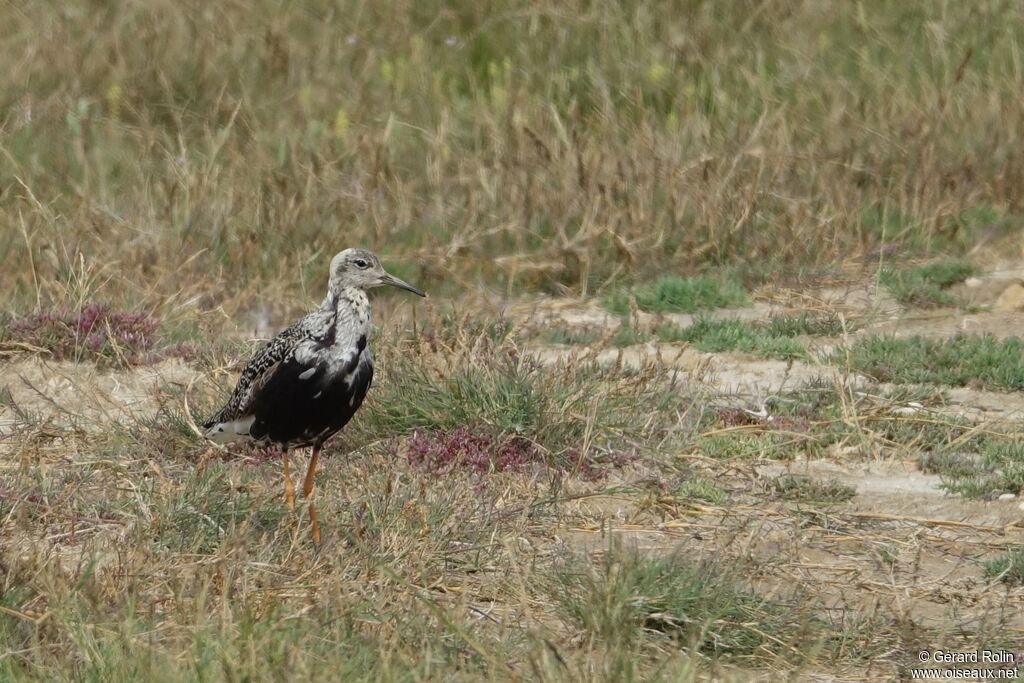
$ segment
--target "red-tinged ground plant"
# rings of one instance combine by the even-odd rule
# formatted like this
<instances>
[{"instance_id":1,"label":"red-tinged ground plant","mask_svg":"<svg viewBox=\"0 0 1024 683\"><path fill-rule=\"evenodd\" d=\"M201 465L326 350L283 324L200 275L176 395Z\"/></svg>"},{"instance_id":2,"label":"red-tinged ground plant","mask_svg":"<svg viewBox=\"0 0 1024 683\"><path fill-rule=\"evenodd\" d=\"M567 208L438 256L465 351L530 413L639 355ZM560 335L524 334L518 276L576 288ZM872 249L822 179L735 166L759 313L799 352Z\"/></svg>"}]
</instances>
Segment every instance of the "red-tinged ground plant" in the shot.
<instances>
[{"instance_id":1,"label":"red-tinged ground plant","mask_svg":"<svg viewBox=\"0 0 1024 683\"><path fill-rule=\"evenodd\" d=\"M115 311L105 304L93 303L77 309L49 309L11 318L4 327L2 342L6 346L42 350L56 360L91 360L126 365L142 365L158 362L170 357L185 355L189 349L185 344L163 345L160 334L161 321L147 312Z\"/></svg>"},{"instance_id":2,"label":"red-tinged ground plant","mask_svg":"<svg viewBox=\"0 0 1024 683\"><path fill-rule=\"evenodd\" d=\"M605 469L623 464L643 449L656 448L672 433L681 398L671 379L653 365L632 373L578 359L549 364L518 348L513 339L460 325L447 330L440 324L414 339L379 348L379 375L365 409L347 432L354 442L366 443L394 437L406 438L410 462L441 472L457 467L475 472L514 469L531 462L588 477L599 477Z\"/></svg>"}]
</instances>

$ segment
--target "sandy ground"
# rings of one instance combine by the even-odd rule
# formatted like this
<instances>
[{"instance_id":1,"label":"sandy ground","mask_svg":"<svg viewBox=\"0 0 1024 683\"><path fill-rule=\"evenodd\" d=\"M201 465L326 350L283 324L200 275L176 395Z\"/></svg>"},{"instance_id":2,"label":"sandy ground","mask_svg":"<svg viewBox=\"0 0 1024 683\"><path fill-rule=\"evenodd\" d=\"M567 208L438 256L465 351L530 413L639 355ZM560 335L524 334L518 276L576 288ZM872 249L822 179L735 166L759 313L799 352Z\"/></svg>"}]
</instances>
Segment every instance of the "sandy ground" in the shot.
<instances>
[{"instance_id":1,"label":"sandy ground","mask_svg":"<svg viewBox=\"0 0 1024 683\"><path fill-rule=\"evenodd\" d=\"M831 459L752 463L740 477L731 477L748 496L745 503L721 508L697 504L683 506L665 503L654 516L633 506L629 497L586 501L617 520L616 532L647 552L667 553L684 546L688 553L732 554L766 564L764 583L782 588L798 585L814 592L827 611L866 618L883 611L907 620L915 633L940 633L955 623L969 633L993 615L1011 612L1009 640L1024 643L1024 590L984 580L980 564L1024 543L1024 505L1017 496L994 501L971 501L944 493L939 476L923 473L915 460L893 460L844 452ZM745 309L715 311L711 317L756 320L801 310L837 310L866 322L852 336L872 334L949 336L960 332L1024 337L1023 287L1015 299L1024 268L1004 268L968 282L959 293L973 305L990 309L968 313L957 310L904 311L883 292L857 285L770 296ZM598 361L633 366L653 361L704 385L719 399L752 411L764 410L766 397L819 378L875 396L891 388L824 364L771 360L735 353L702 353L681 345L650 343L619 349L604 349L593 354ZM1024 395L953 387L947 391L945 404L927 409L976 421L1006 423L1024 418ZM826 513L806 505L771 500L759 483L784 474L843 483L857 490L851 501L827 507ZM554 301L517 309L530 326L561 325L597 329L618 326L618 319L593 305ZM607 529L568 529L566 538L600 553ZM540 358L553 362L580 349L562 346L537 348ZM843 340L811 339L818 349L828 350ZM684 326L693 316L662 316ZM884 669L863 674L867 679L892 674ZM640 316L639 325L655 325L656 316ZM718 467L716 481L730 478L726 467ZM910 405L901 408L909 412L924 410Z\"/></svg>"},{"instance_id":2,"label":"sandy ground","mask_svg":"<svg viewBox=\"0 0 1024 683\"><path fill-rule=\"evenodd\" d=\"M115 372L97 368L93 363L76 363L68 361L51 361L38 357L16 359L0 365L0 387L4 387L19 409L35 416L39 422L51 421L62 426L97 427L112 421L155 417L162 396L170 386L183 388L202 377L201 373L177 359L150 366L139 367ZM14 426L17 416L11 406L0 406L0 437Z\"/></svg>"},{"instance_id":3,"label":"sandy ground","mask_svg":"<svg viewBox=\"0 0 1024 683\"><path fill-rule=\"evenodd\" d=\"M781 593L796 586L815 595L823 612L866 621L880 612L906 619L909 631L927 642L929 633L968 635L996 614L1010 613L1008 639L1024 642L1024 588L984 580L980 564L1024 543L1024 510L1019 497L990 501L970 501L944 493L939 477L922 472L915 461L881 458L852 451L824 459L783 462L715 463L695 462L695 466L728 487L734 501L723 507L671 500L662 495L594 495L567 505L560 528L545 530L552 540L600 555L610 532L646 552L726 555L756 562L762 569L756 581ZM106 423L152 417L168 399L201 380L202 373L177 360L126 371L101 370L92 365L49 361L38 357L16 356L0 362L0 390L35 422L94 429ZM655 362L667 373L680 373L707 394L749 410L762 410L769 396L820 377L865 392L882 392L887 388L823 364L768 360L736 353L707 354L682 345L650 343L618 350L536 345L530 349L549 363L571 354L590 353L598 362L631 366ZM968 284L977 304L1008 309L968 313L952 310L902 312L889 298L863 285L765 297L749 308L715 312L714 316L762 319L802 302L812 310L837 309L868 322L856 334L926 335L944 337L960 331L1024 336L1024 316L1000 298L1024 276L1024 269L1006 268ZM544 299L505 309L517 326L527 330L553 325L613 329L619 321L593 304ZM959 388L948 391L946 404L934 410L982 421L1014 421L1024 416L1024 396ZM852 500L823 508L778 500L764 483L783 474L838 481L857 490ZM20 418L10 405L0 405L0 446L10 458L10 445L3 438ZM610 483L642 488L646 475L642 468L626 468ZM862 672L860 680L886 676L892 662L875 672ZM689 322L690 316L669 316L680 325ZM824 349L841 340L816 340Z\"/></svg>"}]
</instances>

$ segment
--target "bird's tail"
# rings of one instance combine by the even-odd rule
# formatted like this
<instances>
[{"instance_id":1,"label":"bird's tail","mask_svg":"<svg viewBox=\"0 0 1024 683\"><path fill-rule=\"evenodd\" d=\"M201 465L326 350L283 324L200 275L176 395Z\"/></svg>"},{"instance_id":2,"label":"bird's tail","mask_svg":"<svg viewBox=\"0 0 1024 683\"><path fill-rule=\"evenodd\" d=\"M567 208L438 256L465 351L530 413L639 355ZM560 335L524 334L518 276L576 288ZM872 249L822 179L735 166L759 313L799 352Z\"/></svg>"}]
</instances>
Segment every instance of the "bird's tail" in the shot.
<instances>
[{"instance_id":1,"label":"bird's tail","mask_svg":"<svg viewBox=\"0 0 1024 683\"><path fill-rule=\"evenodd\" d=\"M214 442L223 444L235 441L249 440L250 436L249 431L254 421L254 416L248 416L236 420L217 422L211 422L203 425L205 429L204 436Z\"/></svg>"}]
</instances>

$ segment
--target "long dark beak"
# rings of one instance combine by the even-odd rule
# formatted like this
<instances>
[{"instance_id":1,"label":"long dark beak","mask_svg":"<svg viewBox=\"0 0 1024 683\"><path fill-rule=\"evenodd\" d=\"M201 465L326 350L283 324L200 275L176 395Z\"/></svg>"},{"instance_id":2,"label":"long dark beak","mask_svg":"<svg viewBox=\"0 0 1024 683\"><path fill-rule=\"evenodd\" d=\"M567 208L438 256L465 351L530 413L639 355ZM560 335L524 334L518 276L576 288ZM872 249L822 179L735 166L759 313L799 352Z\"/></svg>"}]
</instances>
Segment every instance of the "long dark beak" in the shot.
<instances>
[{"instance_id":1,"label":"long dark beak","mask_svg":"<svg viewBox=\"0 0 1024 683\"><path fill-rule=\"evenodd\" d=\"M421 297L426 297L425 293L419 289L394 276L387 273L380 277L380 284L388 285L408 291Z\"/></svg>"}]
</instances>

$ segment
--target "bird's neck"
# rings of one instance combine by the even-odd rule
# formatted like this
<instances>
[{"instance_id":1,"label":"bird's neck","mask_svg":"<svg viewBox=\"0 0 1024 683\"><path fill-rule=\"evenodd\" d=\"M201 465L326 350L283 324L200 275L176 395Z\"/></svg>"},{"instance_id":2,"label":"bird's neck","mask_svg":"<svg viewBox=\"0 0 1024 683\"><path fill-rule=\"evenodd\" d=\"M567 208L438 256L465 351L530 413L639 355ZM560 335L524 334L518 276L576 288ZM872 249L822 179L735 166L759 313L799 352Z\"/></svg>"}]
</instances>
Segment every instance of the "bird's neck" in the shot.
<instances>
[{"instance_id":1,"label":"bird's neck","mask_svg":"<svg viewBox=\"0 0 1024 683\"><path fill-rule=\"evenodd\" d=\"M369 300L365 291L359 287L348 286L337 289L329 289L326 296L321 305L321 310L337 310L345 306L361 308L369 308Z\"/></svg>"},{"instance_id":2,"label":"bird's neck","mask_svg":"<svg viewBox=\"0 0 1024 683\"><path fill-rule=\"evenodd\" d=\"M369 300L366 293L363 289L355 287L344 287L337 291L329 291L320 308L325 311L333 311L335 316L336 342L345 345L356 342L360 336L368 337L371 325L371 312Z\"/></svg>"}]
</instances>

